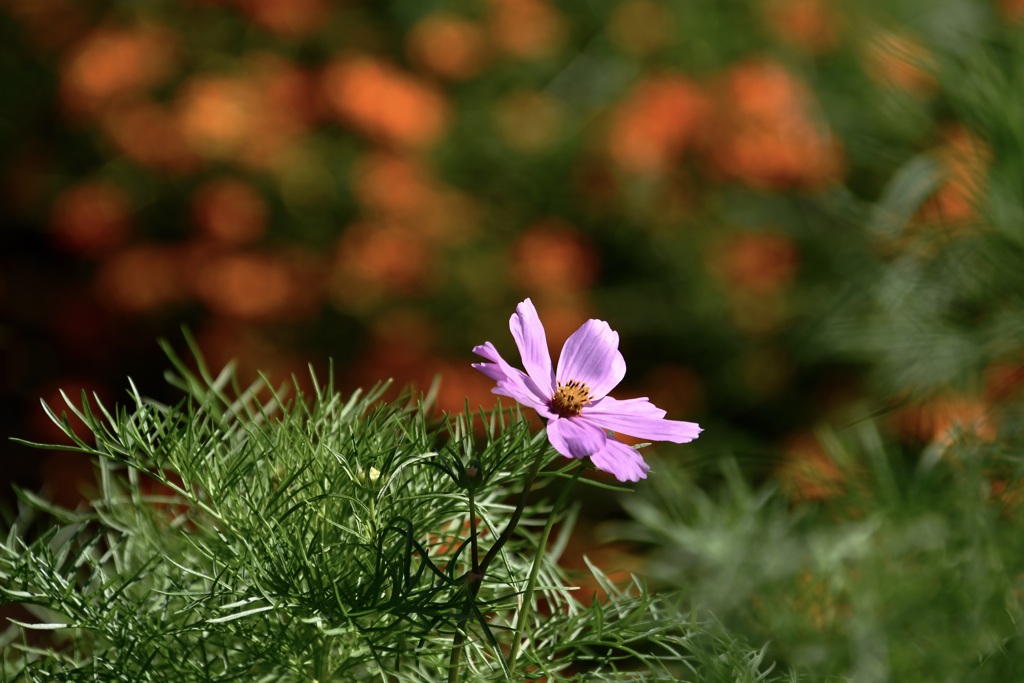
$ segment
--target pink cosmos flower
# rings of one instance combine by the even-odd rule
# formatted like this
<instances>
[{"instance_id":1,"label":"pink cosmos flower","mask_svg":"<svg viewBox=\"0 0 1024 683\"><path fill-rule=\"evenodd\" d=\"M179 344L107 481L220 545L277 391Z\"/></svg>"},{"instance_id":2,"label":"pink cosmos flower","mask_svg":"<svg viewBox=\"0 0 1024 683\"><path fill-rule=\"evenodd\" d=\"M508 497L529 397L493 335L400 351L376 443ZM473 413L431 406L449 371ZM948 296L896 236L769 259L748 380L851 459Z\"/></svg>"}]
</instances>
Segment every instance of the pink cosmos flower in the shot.
<instances>
[{"instance_id":1,"label":"pink cosmos flower","mask_svg":"<svg viewBox=\"0 0 1024 683\"><path fill-rule=\"evenodd\" d=\"M607 395L624 377L627 365L618 349L619 337L605 321L593 319L587 321L565 341L556 369L552 366L543 325L532 302L528 298L518 305L510 321L511 331L519 350L526 373L509 365L490 342L474 347L473 352L490 362L474 363L473 367L497 382L494 393L507 396L537 411L547 421L547 436L553 447L568 458L589 458L596 467L612 474L620 481L636 481L645 477L649 467L636 450L614 439L611 432L618 432L639 438L683 443L695 440L702 430L696 423L663 419L666 413L644 398L617 400Z\"/></svg>"}]
</instances>

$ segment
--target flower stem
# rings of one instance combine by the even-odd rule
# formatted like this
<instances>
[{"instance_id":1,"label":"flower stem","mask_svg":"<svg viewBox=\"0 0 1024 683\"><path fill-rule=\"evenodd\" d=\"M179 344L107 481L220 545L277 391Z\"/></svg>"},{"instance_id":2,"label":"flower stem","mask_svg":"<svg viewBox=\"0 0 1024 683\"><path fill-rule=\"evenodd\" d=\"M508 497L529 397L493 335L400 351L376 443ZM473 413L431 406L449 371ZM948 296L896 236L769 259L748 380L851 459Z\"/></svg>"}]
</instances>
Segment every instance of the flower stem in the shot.
<instances>
[{"instance_id":1,"label":"flower stem","mask_svg":"<svg viewBox=\"0 0 1024 683\"><path fill-rule=\"evenodd\" d=\"M480 576L479 564L478 535L476 516L475 496L473 490L468 489L469 503L470 534L471 550L471 569L466 578L468 582L473 581L471 577ZM459 669L465 637L465 632L464 628L468 618L463 616L459 621L453 642L449 660L448 683L457 683L459 676ZM474 582L467 585L468 594L467 601L475 599L476 592L479 582Z\"/></svg>"},{"instance_id":2,"label":"flower stem","mask_svg":"<svg viewBox=\"0 0 1024 683\"><path fill-rule=\"evenodd\" d=\"M330 659L331 639L326 635L321 633L316 644L314 654L314 671L315 681L322 683L326 682L330 667ZM320 537L320 548L327 548L327 506L325 497L321 502L318 526L318 533Z\"/></svg>"},{"instance_id":3,"label":"flower stem","mask_svg":"<svg viewBox=\"0 0 1024 683\"><path fill-rule=\"evenodd\" d=\"M314 654L314 669L315 681L322 683L326 682L330 666L329 662L330 658L330 644L329 639L325 636L321 635L320 640L316 647Z\"/></svg>"},{"instance_id":4,"label":"flower stem","mask_svg":"<svg viewBox=\"0 0 1024 683\"><path fill-rule=\"evenodd\" d=\"M510 520L478 566L476 562L477 555L476 546L475 502L470 491L471 517L471 543L473 550L472 568L464 577L467 593L467 604L475 601L489 564L511 537L524 511L531 488L547 456L547 449L542 449L525 481L520 498ZM465 627L471 611L467 606L466 613L459 618L453 638L448 670L448 683L456 683L459 679L462 652L466 636Z\"/></svg>"},{"instance_id":5,"label":"flower stem","mask_svg":"<svg viewBox=\"0 0 1024 683\"><path fill-rule=\"evenodd\" d=\"M471 571L475 573L479 573L478 533L477 528L475 498L474 492L471 488L468 492L469 500L469 513L470 531L471 553Z\"/></svg>"},{"instance_id":6,"label":"flower stem","mask_svg":"<svg viewBox=\"0 0 1024 683\"><path fill-rule=\"evenodd\" d=\"M465 623L465 619L460 619L459 626L453 639L452 649L450 653L448 675L448 683L457 683L459 679L459 669L465 633L462 629Z\"/></svg>"},{"instance_id":7,"label":"flower stem","mask_svg":"<svg viewBox=\"0 0 1024 683\"><path fill-rule=\"evenodd\" d=\"M522 606L518 615L508 660L508 671L514 672L532 606L533 594L535 590L540 568L549 537L555 521L573 486L584 470L584 465L580 463L569 482L563 487L550 512L540 538L538 544L526 589L523 595Z\"/></svg>"}]
</instances>

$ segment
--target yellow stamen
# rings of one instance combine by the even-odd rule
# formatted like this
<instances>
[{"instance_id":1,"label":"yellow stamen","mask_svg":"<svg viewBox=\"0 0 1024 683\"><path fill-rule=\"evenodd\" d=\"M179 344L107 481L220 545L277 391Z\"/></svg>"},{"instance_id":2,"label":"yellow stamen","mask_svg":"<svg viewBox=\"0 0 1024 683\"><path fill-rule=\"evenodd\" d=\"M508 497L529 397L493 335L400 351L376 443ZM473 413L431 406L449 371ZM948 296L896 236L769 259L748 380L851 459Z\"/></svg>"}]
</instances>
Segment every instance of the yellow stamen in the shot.
<instances>
[{"instance_id":1,"label":"yellow stamen","mask_svg":"<svg viewBox=\"0 0 1024 683\"><path fill-rule=\"evenodd\" d=\"M557 383L557 390L551 400L551 409L562 417L571 417L579 415L585 405L591 401L590 389L586 384L575 380Z\"/></svg>"}]
</instances>

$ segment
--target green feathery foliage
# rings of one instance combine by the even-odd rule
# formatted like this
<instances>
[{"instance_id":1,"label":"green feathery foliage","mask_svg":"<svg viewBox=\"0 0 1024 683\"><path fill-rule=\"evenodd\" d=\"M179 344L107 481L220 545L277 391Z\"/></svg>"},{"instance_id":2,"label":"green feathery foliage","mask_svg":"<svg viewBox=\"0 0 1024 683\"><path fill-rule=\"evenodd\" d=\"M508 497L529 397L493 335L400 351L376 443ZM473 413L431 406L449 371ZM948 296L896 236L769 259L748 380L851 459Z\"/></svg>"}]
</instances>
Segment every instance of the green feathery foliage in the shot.
<instances>
[{"instance_id":1,"label":"green feathery foliage","mask_svg":"<svg viewBox=\"0 0 1024 683\"><path fill-rule=\"evenodd\" d=\"M768 655L792 667L806 681L1002 682L1024 680L1024 511L1021 505L1024 469L1019 453L965 431L948 443L931 445L912 466L867 420L841 432L823 431L818 435L835 470L819 482L827 488L822 501L793 504L771 488L751 490L734 464L724 467L724 485L712 496L679 472L653 479L649 489L624 501L636 520L616 533L651 544L649 573L658 585L681 588L695 613L713 612L734 632L752 639L771 639Z\"/></svg>"},{"instance_id":2,"label":"green feathery foliage","mask_svg":"<svg viewBox=\"0 0 1024 683\"><path fill-rule=\"evenodd\" d=\"M558 470L542 469L556 454L516 411L430 419L429 399L386 401L384 385L343 399L329 382L305 396L296 382L289 399L265 382L241 389L229 369L214 377L200 363L198 374L176 360L177 375L170 379L186 396L177 406L159 405L132 388L130 406L109 409L93 397L68 406L93 432L88 440L75 435L66 416L44 408L74 443L69 449L97 459L99 480L88 504L76 510L58 508L26 491L20 491L21 510L0 548L0 593L3 603L22 605L31 617L15 621L5 635L4 681L286 681L585 680L687 679L697 681L769 681L762 650L749 649L715 626L680 617L668 599L653 596L639 583L617 587L595 566L592 573L609 597L602 602L574 594L573 582L556 563L576 516L563 504L583 465L570 461Z\"/></svg>"}]
</instances>

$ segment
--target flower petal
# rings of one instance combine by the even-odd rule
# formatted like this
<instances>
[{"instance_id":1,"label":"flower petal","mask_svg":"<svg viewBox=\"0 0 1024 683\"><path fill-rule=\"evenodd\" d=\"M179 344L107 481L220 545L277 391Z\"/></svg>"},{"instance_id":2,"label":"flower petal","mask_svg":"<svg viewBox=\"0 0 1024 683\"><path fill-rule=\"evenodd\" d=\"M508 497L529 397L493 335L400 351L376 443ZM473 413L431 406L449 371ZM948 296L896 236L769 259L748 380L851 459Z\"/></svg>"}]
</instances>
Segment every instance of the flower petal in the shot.
<instances>
[{"instance_id":1,"label":"flower petal","mask_svg":"<svg viewBox=\"0 0 1024 683\"><path fill-rule=\"evenodd\" d=\"M545 330L531 299L527 298L516 307L516 313L510 317L510 329L520 352L524 367L537 386L546 391L549 396L554 392L555 386L551 359L547 344Z\"/></svg>"},{"instance_id":2,"label":"flower petal","mask_svg":"<svg viewBox=\"0 0 1024 683\"><path fill-rule=\"evenodd\" d=\"M591 319L586 322L566 340L561 352L557 368L556 376L559 381L565 382L573 380L587 384L593 397L597 399L603 398L613 388L620 383L626 372L625 361L618 349L619 338L617 333L611 329L606 321Z\"/></svg>"},{"instance_id":3,"label":"flower petal","mask_svg":"<svg viewBox=\"0 0 1024 683\"><path fill-rule=\"evenodd\" d=\"M586 422L598 428L629 435L637 438L684 443L694 440L703 431L698 424L691 422L668 420L656 415L665 413L645 400L616 401L606 398L599 402L585 407L578 419Z\"/></svg>"},{"instance_id":4,"label":"flower petal","mask_svg":"<svg viewBox=\"0 0 1024 683\"><path fill-rule=\"evenodd\" d=\"M557 451L566 457L575 458L583 458L600 451L604 448L608 439L602 430L574 418L556 418L549 421L547 425L547 432L548 440Z\"/></svg>"},{"instance_id":5,"label":"flower petal","mask_svg":"<svg viewBox=\"0 0 1024 683\"><path fill-rule=\"evenodd\" d=\"M502 358L494 346L491 342L485 342L484 344L475 346L472 350L472 352L480 356L493 363L498 363L502 362Z\"/></svg>"},{"instance_id":6,"label":"flower petal","mask_svg":"<svg viewBox=\"0 0 1024 683\"><path fill-rule=\"evenodd\" d=\"M620 414L657 419L665 417L666 412L651 403L647 397L636 398L621 400L607 396L592 402L586 407L587 412Z\"/></svg>"},{"instance_id":7,"label":"flower petal","mask_svg":"<svg viewBox=\"0 0 1024 683\"><path fill-rule=\"evenodd\" d=\"M515 369L508 365L501 357L492 343L486 342L485 344L474 347L472 352L492 362L486 363L472 363L471 366L480 371L495 381L504 381L508 376L510 371Z\"/></svg>"},{"instance_id":8,"label":"flower petal","mask_svg":"<svg viewBox=\"0 0 1024 683\"><path fill-rule=\"evenodd\" d=\"M637 481L645 479L650 468L638 451L614 439L609 438L604 449L590 456L591 462L600 470L611 473L620 481Z\"/></svg>"},{"instance_id":9,"label":"flower petal","mask_svg":"<svg viewBox=\"0 0 1024 683\"><path fill-rule=\"evenodd\" d=\"M500 355L490 342L474 347L473 352L493 362L489 363L475 363L471 366L498 382L498 386L492 389L493 393L509 396L521 404L534 409L544 417L551 417L553 414L548 406L550 398L539 389L530 377L520 370L509 365Z\"/></svg>"}]
</instances>

